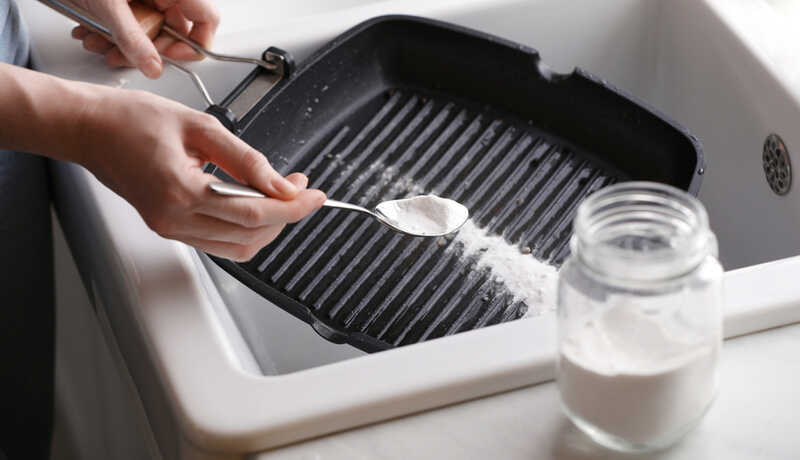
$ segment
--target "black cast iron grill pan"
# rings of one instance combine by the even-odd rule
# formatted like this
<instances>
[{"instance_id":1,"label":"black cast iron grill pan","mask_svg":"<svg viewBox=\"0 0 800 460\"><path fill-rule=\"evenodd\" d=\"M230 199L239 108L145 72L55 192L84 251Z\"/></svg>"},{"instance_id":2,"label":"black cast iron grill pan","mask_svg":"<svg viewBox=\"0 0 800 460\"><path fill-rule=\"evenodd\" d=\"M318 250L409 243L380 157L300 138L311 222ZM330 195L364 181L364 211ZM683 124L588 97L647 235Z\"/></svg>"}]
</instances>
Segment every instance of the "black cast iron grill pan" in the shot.
<instances>
[{"instance_id":1,"label":"black cast iron grill pan","mask_svg":"<svg viewBox=\"0 0 800 460\"><path fill-rule=\"evenodd\" d=\"M259 151L263 152L280 172L304 171L310 178L311 186L326 191L330 197L370 207L383 200L430 192L457 200L469 207L473 222L515 245L531 247L531 256L558 266L567 257L572 218L579 202L594 191L617 181L633 179L665 182L697 194L704 165L699 143L681 128L626 94L581 70L563 76L548 70L534 50L485 34L427 19L403 16L379 17L355 26L318 51L295 72L290 54L271 47L260 60L211 53L163 24L163 15L133 2L152 36L161 28L211 58L259 65L220 105L214 103L197 74L173 61L166 61L192 78L210 107L206 110ZM387 349L516 319L524 315L529 306L516 301L489 270L476 270L476 258L451 238L436 239L407 237L353 213L325 209L287 229L248 264L213 258L217 264L274 304L313 326L322 336L336 343L346 342L369 352ZM111 39L107 29L69 0L42 0L46 5ZM207 170L226 180L232 180L212 165Z\"/></svg>"},{"instance_id":2,"label":"black cast iron grill pan","mask_svg":"<svg viewBox=\"0 0 800 460\"><path fill-rule=\"evenodd\" d=\"M361 23L326 45L266 94L255 89L266 76L262 68L252 72L221 105L239 108L231 128L248 143L265 154L280 173L302 171L310 177L310 186L324 190L332 198L368 206L410 194L434 193L457 200L469 207L474 223L504 237L509 244L531 247L533 257L559 266L567 255L572 220L579 201L602 187L624 180L650 180L669 184L697 194L704 166L701 147L695 138L654 109L582 70L565 75L548 71L535 50L479 32L428 19L389 15ZM325 209L290 227L247 264L213 258L218 265L271 302L313 326L323 336L335 343L348 343L367 351L383 350L517 319L527 311L488 271L475 271L475 257L465 257L453 239L412 238L391 232L376 222L351 213ZM230 181L221 170L214 173Z\"/></svg>"},{"instance_id":3,"label":"black cast iron grill pan","mask_svg":"<svg viewBox=\"0 0 800 460\"><path fill-rule=\"evenodd\" d=\"M466 204L476 224L516 245L531 247L531 256L559 266L567 255L571 224L578 202L595 191L617 181L633 179L664 182L697 194L703 169L702 150L694 137L653 109L580 69L566 75L551 72L541 61L536 51L486 34L427 19L404 16L379 17L355 26L318 51L295 72L291 55L274 47L266 50L262 60L212 53L165 25L163 14L135 2L130 5L149 37L164 31L212 59L251 63L258 65L221 104L215 104L195 72L165 57L166 62L190 76L208 104L208 112L266 156L280 172L303 171L311 178L311 186L326 191L330 197L371 207L381 201L430 191ZM213 258L217 264L274 304L312 325L322 336L336 343L346 342L368 351L384 350L523 317L529 306L515 300L489 270L476 270L476 258L451 239L412 238L391 231L372 220L350 213L327 209L288 228L248 264ZM110 31L70 0L39 0L110 40ZM210 164L208 171L228 181L229 177Z\"/></svg>"}]
</instances>

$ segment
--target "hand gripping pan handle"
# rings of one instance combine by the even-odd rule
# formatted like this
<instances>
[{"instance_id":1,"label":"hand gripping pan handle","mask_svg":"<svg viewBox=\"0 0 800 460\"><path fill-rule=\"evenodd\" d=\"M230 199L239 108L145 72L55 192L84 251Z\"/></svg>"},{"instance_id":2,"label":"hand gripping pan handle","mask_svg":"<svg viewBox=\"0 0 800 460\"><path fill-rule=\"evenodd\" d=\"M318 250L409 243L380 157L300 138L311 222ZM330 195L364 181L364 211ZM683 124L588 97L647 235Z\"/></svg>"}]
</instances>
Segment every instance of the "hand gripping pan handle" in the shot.
<instances>
[{"instance_id":1,"label":"hand gripping pan handle","mask_svg":"<svg viewBox=\"0 0 800 460\"><path fill-rule=\"evenodd\" d=\"M212 59L228 62L236 62L257 65L270 73L284 76L289 72L285 60L281 54L273 53L265 53L265 59L258 59L220 54L206 49L201 45L193 40L182 35L165 23L164 15L155 9L136 1L130 1L129 5L139 25L152 41L159 33L163 32L186 44L199 53ZM39 0L40 2L98 34L114 43L112 32L95 17L79 6L69 0ZM212 99L200 77L194 72L170 58L161 54L162 59L189 77L198 89L209 108L227 109L217 106Z\"/></svg>"}]
</instances>

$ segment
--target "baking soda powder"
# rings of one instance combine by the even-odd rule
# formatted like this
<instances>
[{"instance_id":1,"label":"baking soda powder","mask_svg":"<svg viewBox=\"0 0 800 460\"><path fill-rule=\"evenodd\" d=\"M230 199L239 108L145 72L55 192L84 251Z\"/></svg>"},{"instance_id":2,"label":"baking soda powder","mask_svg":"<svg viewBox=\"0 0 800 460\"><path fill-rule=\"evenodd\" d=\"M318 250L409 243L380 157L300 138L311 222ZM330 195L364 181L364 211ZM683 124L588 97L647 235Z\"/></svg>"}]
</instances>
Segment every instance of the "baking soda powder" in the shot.
<instances>
[{"instance_id":1,"label":"baking soda powder","mask_svg":"<svg viewBox=\"0 0 800 460\"><path fill-rule=\"evenodd\" d=\"M570 331L563 344L559 362L558 377L562 400L566 410L585 431L603 436L617 438L635 446L667 445L688 431L704 414L714 397L716 385L716 363L719 353L718 346L693 343L692 338L674 331L668 331L658 323L636 309L623 306L610 310L599 318Z\"/></svg>"},{"instance_id":2,"label":"baking soda powder","mask_svg":"<svg viewBox=\"0 0 800 460\"><path fill-rule=\"evenodd\" d=\"M420 235L436 235L449 233L457 229L468 219L469 215L467 208L452 200L443 198L433 195L424 195L411 198L389 201L379 204L376 208L392 225L410 233Z\"/></svg>"},{"instance_id":3,"label":"baking soda powder","mask_svg":"<svg viewBox=\"0 0 800 460\"><path fill-rule=\"evenodd\" d=\"M476 270L489 270L493 280L502 284L513 297L515 302L521 301L528 305L527 316L535 316L554 311L556 303L556 288L558 273L554 266L538 260L532 255L521 250L520 246L509 244L502 236L492 234L485 229L478 227L472 220L468 220L456 235L454 248L461 251L463 256L477 258Z\"/></svg>"}]
</instances>

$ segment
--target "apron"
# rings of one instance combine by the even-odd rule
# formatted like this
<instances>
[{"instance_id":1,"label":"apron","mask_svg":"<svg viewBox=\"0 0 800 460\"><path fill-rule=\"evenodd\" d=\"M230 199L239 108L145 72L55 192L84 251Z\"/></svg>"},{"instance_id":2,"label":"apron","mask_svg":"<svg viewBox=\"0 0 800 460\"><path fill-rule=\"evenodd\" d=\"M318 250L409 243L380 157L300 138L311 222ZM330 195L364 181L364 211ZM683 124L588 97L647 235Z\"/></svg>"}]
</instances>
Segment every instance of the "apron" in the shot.
<instances>
[{"instance_id":1,"label":"apron","mask_svg":"<svg viewBox=\"0 0 800 460\"><path fill-rule=\"evenodd\" d=\"M53 420L54 365L54 320L53 259L47 162L45 158L25 153L0 150L0 412L0 459L48 459ZM21 66L29 65L29 40L17 6L12 0L0 0L0 61Z\"/></svg>"}]
</instances>

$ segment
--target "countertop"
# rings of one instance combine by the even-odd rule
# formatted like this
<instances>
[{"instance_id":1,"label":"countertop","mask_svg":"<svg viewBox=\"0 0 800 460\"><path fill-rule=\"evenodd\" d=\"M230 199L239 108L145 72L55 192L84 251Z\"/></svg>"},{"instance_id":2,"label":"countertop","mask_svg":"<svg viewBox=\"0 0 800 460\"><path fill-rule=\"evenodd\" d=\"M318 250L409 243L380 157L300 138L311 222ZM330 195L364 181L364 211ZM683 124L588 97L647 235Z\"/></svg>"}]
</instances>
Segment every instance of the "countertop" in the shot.
<instances>
[{"instance_id":1,"label":"countertop","mask_svg":"<svg viewBox=\"0 0 800 460\"><path fill-rule=\"evenodd\" d=\"M557 390L553 383L545 383L331 435L250 456L254 459L374 459L443 458L564 459L637 458L675 459L692 458L737 459L792 459L800 447L800 424L793 409L800 406L800 396L795 381L800 375L800 361L796 357L800 344L800 325L791 325L742 336L726 341L723 354L721 387L718 399L702 423L680 444L663 452L637 456L624 456L597 447L570 424L560 411ZM51 53L45 70L71 78L150 89L159 83L147 82L131 71L113 72L104 70L99 59L88 57L77 60ZM62 34L66 28L62 21L54 16L37 19L37 26L54 25L54 30ZM200 102L188 84L185 93L170 95L175 99L197 106ZM229 85L215 83L219 79L211 78L211 93L218 96L227 93ZM219 42L225 51L236 52L235 39L222 36ZM232 85L245 70L241 70L225 80ZM212 75L222 71L214 67L209 69ZM165 78L183 78L167 74Z\"/></svg>"},{"instance_id":2,"label":"countertop","mask_svg":"<svg viewBox=\"0 0 800 460\"><path fill-rule=\"evenodd\" d=\"M450 459L558 459L562 460L615 459L723 459L727 460L788 459L796 458L800 449L800 424L795 409L800 406L800 393L797 389L797 381L800 376L800 325L792 325L727 340L724 345L721 369L721 387L716 400L701 424L680 443L664 451L640 455L625 455L599 447L574 427L560 411L557 387L554 383L546 383L324 437L254 456L257 460L332 459L398 459L427 458Z\"/></svg>"}]
</instances>

